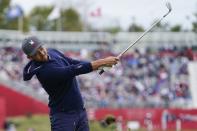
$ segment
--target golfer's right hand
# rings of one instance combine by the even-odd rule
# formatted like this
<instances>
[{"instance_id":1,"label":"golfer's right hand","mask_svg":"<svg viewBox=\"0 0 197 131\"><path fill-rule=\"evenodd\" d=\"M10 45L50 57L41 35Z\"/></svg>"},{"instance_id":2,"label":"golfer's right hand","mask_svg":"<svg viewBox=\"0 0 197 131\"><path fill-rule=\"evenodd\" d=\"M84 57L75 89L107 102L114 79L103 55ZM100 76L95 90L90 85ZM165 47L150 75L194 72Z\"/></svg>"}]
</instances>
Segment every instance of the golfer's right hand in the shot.
<instances>
[{"instance_id":1,"label":"golfer's right hand","mask_svg":"<svg viewBox=\"0 0 197 131\"><path fill-rule=\"evenodd\" d=\"M93 70L103 69L103 67L112 67L112 66L117 64L119 60L119 58L118 57L111 56L101 59L96 60L91 62L91 63Z\"/></svg>"},{"instance_id":2,"label":"golfer's right hand","mask_svg":"<svg viewBox=\"0 0 197 131\"><path fill-rule=\"evenodd\" d=\"M99 69L99 73L100 75L106 71L104 70L109 70L109 68L113 67L115 65L119 62L119 57L109 56L109 57L102 59L104 63L103 62L103 66L102 64L98 69Z\"/></svg>"},{"instance_id":3,"label":"golfer's right hand","mask_svg":"<svg viewBox=\"0 0 197 131\"><path fill-rule=\"evenodd\" d=\"M103 67L112 67L112 66L117 64L119 62L119 58L118 57L110 56L108 57L107 57L103 59L104 63Z\"/></svg>"}]
</instances>

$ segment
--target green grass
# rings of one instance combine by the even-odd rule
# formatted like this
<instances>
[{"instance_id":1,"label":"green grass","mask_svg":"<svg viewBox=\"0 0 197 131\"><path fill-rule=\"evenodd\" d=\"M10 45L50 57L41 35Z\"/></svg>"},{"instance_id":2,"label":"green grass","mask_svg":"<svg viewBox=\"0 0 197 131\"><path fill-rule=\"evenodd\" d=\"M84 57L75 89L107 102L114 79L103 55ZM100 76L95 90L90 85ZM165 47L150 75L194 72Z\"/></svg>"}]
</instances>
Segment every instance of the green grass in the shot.
<instances>
[{"instance_id":1,"label":"green grass","mask_svg":"<svg viewBox=\"0 0 197 131\"><path fill-rule=\"evenodd\" d=\"M10 120L16 125L17 131L26 131L30 128L34 128L35 130L36 131L50 131L50 126L49 119L48 115L33 115L35 116L27 117L21 117L9 118L9 120ZM107 128L102 128L98 122L91 121L90 124L90 131L115 131L114 126L113 125ZM139 129L141 130L137 130L140 131L147 131L144 129ZM181 130L184 131L196 131L194 130ZM175 131L173 130L166 130L169 131ZM153 130L156 131L158 130Z\"/></svg>"},{"instance_id":2,"label":"green grass","mask_svg":"<svg viewBox=\"0 0 197 131\"><path fill-rule=\"evenodd\" d=\"M34 128L37 131L50 131L49 118L48 116L44 115L34 115L36 116L26 117L20 117L10 118L11 121L16 125L17 129L17 131L26 131L30 128Z\"/></svg>"},{"instance_id":3,"label":"green grass","mask_svg":"<svg viewBox=\"0 0 197 131\"><path fill-rule=\"evenodd\" d=\"M37 131L50 131L50 127L49 118L47 115L34 115L36 116L28 117L18 117L8 119L10 120L16 125L17 131L26 131L30 128L34 128ZM105 128L105 129L101 127L99 123L97 122L90 122L90 130L93 131L113 131L113 127Z\"/></svg>"}]
</instances>

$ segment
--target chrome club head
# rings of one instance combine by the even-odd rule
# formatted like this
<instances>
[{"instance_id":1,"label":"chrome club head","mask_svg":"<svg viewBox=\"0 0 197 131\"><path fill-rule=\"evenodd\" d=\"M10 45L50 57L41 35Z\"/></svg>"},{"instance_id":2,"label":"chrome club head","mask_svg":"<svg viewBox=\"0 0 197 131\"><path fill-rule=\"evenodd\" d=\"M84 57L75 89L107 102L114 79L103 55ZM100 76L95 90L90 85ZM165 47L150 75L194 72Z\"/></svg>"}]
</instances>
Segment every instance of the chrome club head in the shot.
<instances>
[{"instance_id":1,"label":"chrome club head","mask_svg":"<svg viewBox=\"0 0 197 131\"><path fill-rule=\"evenodd\" d=\"M166 6L168 9L170 13L172 9L171 3L170 5L170 2L167 2L166 5Z\"/></svg>"},{"instance_id":2,"label":"chrome club head","mask_svg":"<svg viewBox=\"0 0 197 131\"><path fill-rule=\"evenodd\" d=\"M172 7L170 3L171 2L166 2L166 7L168 8L168 12L162 17L166 17L172 10Z\"/></svg>"}]
</instances>

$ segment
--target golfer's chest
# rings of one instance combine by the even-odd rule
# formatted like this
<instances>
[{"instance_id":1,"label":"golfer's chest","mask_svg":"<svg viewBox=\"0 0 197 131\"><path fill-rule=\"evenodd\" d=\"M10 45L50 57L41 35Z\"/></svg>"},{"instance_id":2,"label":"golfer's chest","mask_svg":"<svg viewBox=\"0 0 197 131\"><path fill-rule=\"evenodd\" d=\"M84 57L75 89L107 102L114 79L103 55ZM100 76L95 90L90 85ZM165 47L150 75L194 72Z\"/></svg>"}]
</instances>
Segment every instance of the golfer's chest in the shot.
<instances>
[{"instance_id":1,"label":"golfer's chest","mask_svg":"<svg viewBox=\"0 0 197 131\"><path fill-rule=\"evenodd\" d=\"M55 65L57 67L62 67L69 66L71 64L69 62L62 58L57 58L53 61L53 65Z\"/></svg>"}]
</instances>

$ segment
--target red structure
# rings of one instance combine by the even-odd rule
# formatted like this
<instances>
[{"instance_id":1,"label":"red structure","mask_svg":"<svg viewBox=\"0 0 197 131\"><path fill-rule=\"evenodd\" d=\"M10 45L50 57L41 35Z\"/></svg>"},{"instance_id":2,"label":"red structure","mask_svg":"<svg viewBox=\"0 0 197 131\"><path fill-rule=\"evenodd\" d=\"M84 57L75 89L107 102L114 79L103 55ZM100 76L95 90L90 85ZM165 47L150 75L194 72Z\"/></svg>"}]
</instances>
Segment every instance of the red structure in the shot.
<instances>
[{"instance_id":1,"label":"red structure","mask_svg":"<svg viewBox=\"0 0 197 131\"><path fill-rule=\"evenodd\" d=\"M4 121L5 123L6 115L6 108L5 101L3 97L0 97L0 128L3 127Z\"/></svg>"},{"instance_id":2,"label":"red structure","mask_svg":"<svg viewBox=\"0 0 197 131\"><path fill-rule=\"evenodd\" d=\"M47 104L41 102L34 99L30 97L13 90L8 87L7 87L4 85L0 84L0 128L2 128L5 121L6 117L20 116L30 114L28 113L35 114L48 114L48 108Z\"/></svg>"},{"instance_id":3,"label":"red structure","mask_svg":"<svg viewBox=\"0 0 197 131\"><path fill-rule=\"evenodd\" d=\"M175 129L177 120L181 121L181 128L184 129L197 129L197 109L165 109L159 108L161 109L149 108L151 109L145 108L126 108L116 109L106 108L102 109L88 109L89 118L92 119L100 120L104 119L108 114L113 115L117 118L121 118L122 119L125 126L128 121L138 121L141 127L147 128L145 127L147 126L145 122L148 118L152 123L153 125L153 129L160 130L162 127L162 119L164 119L165 117L167 128L170 129ZM0 85L0 129L3 125L4 120L5 121L6 117L18 116L22 115L26 115L30 113L33 114L48 114L48 108L47 104L43 103L23 94L20 93L12 90L4 85Z\"/></svg>"},{"instance_id":4,"label":"red structure","mask_svg":"<svg viewBox=\"0 0 197 131\"><path fill-rule=\"evenodd\" d=\"M13 90L5 86L0 84L0 96L4 98L6 107L6 116L10 117L11 116L16 116L25 115L29 113L36 114L47 114L48 112L48 108L47 104L41 102L34 99L30 97Z\"/></svg>"}]
</instances>

